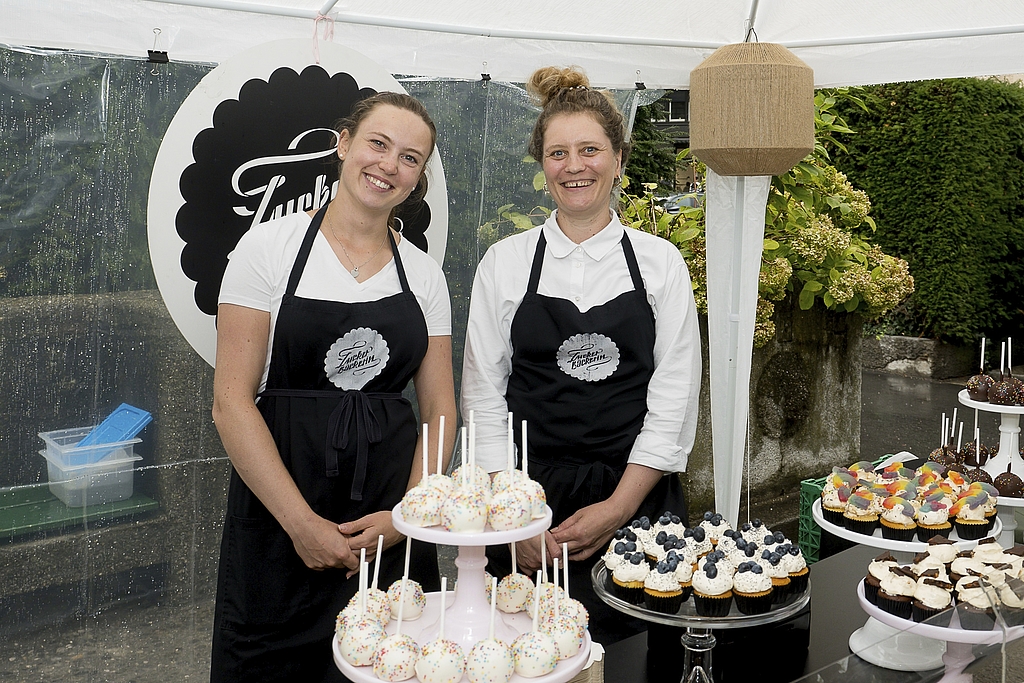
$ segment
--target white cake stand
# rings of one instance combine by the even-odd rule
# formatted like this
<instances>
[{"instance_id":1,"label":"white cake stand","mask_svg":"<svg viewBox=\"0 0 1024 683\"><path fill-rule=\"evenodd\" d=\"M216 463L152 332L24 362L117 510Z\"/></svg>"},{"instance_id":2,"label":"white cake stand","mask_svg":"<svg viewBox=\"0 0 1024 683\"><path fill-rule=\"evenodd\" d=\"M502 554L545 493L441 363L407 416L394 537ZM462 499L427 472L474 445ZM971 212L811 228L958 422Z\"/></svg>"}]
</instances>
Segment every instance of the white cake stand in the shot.
<instances>
[{"instance_id":1,"label":"white cake stand","mask_svg":"<svg viewBox=\"0 0 1024 683\"><path fill-rule=\"evenodd\" d=\"M906 628L907 621L883 612L863 598L863 582L857 588L862 607L865 603L875 611L864 610L870 615L865 625L850 636L849 647L854 653L873 664L889 669L905 671L925 671L942 667L948 649L945 637L941 637L947 629L917 624L926 628ZM860 534L829 522L823 518L820 499L812 503L812 517L821 528L835 535L862 545L912 555L926 551L929 544L917 541L901 541L886 539L881 536L881 531L876 529L873 535ZM959 540L954 529L949 537L963 550L973 549L978 541ZM874 612L878 612L897 621L904 628L893 628L892 624L882 619L876 618ZM998 516L989 536L998 536L1002 530L1001 521ZM961 652L952 656L961 658L970 656L970 647L965 654ZM942 679L946 683L969 679ZM967 631L971 635L983 632ZM961 671L969 660L959 667Z\"/></svg>"},{"instance_id":2,"label":"white cake stand","mask_svg":"<svg viewBox=\"0 0 1024 683\"><path fill-rule=\"evenodd\" d=\"M1000 414L1001 418L999 429L1000 435L998 454L989 460L982 468L994 478L1005 472L1009 464L1014 473L1024 478L1024 462L1019 453L1020 416L1024 413L1024 406L1005 406L972 400L965 388L958 393L959 402L968 407L987 412ZM1003 530L998 542L1005 547L1014 545L1014 531L1017 526L1014 512L1016 507L1024 507L1024 498L1008 498L1000 496L998 506L998 516L1002 524Z\"/></svg>"},{"instance_id":3,"label":"white cake stand","mask_svg":"<svg viewBox=\"0 0 1024 683\"><path fill-rule=\"evenodd\" d=\"M440 527L417 527L405 522L398 504L392 511L393 526L401 533L415 539L442 545L458 546L459 552L456 562L458 576L457 589L446 596L445 615L445 638L459 644L467 655L476 642L489 636L490 610L484 571L487 562L485 546L505 544L536 537L549 528L552 517L551 508L545 508L545 516L521 528L507 531L495 531L488 526L483 533L451 533ZM560 661L554 671L544 676L528 679L513 674L510 683L565 683L581 671L589 660L592 642L587 630L580 651L573 657ZM403 623L403 631L421 645L437 638L441 608L440 593L428 593L426 608L417 620ZM511 645L517 636L532 629L532 620L526 612L508 615L498 611L495 623L495 637ZM338 637L333 640L334 659L338 667L348 678L359 683L380 683L371 666L354 667L340 656ZM395 633L396 621L391 621L385 629L389 635Z\"/></svg>"},{"instance_id":4,"label":"white cake stand","mask_svg":"<svg viewBox=\"0 0 1024 683\"><path fill-rule=\"evenodd\" d=\"M852 634L849 642L851 650L858 656L875 665L890 669L908 671L920 671L945 667L945 673L939 683L971 683L973 676L964 673L964 668L974 660L971 644L995 644L1020 638L1024 633L1024 626L1012 626L1004 631L1000 628L988 631L968 630L960 627L958 616L955 609L948 627L919 623L892 615L869 602L864 594L863 581L857 587L858 599L862 608L869 616L868 622Z\"/></svg>"}]
</instances>

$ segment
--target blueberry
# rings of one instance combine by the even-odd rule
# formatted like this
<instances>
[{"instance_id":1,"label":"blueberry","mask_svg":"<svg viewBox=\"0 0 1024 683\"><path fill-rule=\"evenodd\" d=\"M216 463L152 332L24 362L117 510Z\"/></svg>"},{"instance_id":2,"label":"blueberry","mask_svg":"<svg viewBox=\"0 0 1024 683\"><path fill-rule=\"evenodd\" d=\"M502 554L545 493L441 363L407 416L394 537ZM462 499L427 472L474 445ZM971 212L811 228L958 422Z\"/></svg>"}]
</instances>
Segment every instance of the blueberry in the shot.
<instances>
[{"instance_id":1,"label":"blueberry","mask_svg":"<svg viewBox=\"0 0 1024 683\"><path fill-rule=\"evenodd\" d=\"M773 554L770 550L766 549L761 553L761 558L766 559L770 557Z\"/></svg>"},{"instance_id":2,"label":"blueberry","mask_svg":"<svg viewBox=\"0 0 1024 683\"><path fill-rule=\"evenodd\" d=\"M744 550L748 544L746 540L740 536L735 539L736 548L740 550Z\"/></svg>"},{"instance_id":3,"label":"blueberry","mask_svg":"<svg viewBox=\"0 0 1024 683\"><path fill-rule=\"evenodd\" d=\"M781 555L785 555L788 551L791 546L787 544L783 544L775 547L775 552Z\"/></svg>"},{"instance_id":4,"label":"blueberry","mask_svg":"<svg viewBox=\"0 0 1024 683\"><path fill-rule=\"evenodd\" d=\"M669 541L674 542L679 540L677 536L674 534L669 534L666 540Z\"/></svg>"},{"instance_id":5,"label":"blueberry","mask_svg":"<svg viewBox=\"0 0 1024 683\"><path fill-rule=\"evenodd\" d=\"M672 518L671 517L672 515L672 512L668 510L666 510L663 514L663 516Z\"/></svg>"},{"instance_id":6,"label":"blueberry","mask_svg":"<svg viewBox=\"0 0 1024 683\"><path fill-rule=\"evenodd\" d=\"M788 550L789 555L798 556L800 555L800 551L798 547L796 546L790 546Z\"/></svg>"},{"instance_id":7,"label":"blueberry","mask_svg":"<svg viewBox=\"0 0 1024 683\"><path fill-rule=\"evenodd\" d=\"M616 540L621 540L625 538L626 533L625 529L617 529L614 536Z\"/></svg>"},{"instance_id":8,"label":"blueberry","mask_svg":"<svg viewBox=\"0 0 1024 683\"><path fill-rule=\"evenodd\" d=\"M674 571L677 567L679 563L679 558L673 554L666 557L666 562L670 568Z\"/></svg>"},{"instance_id":9,"label":"blueberry","mask_svg":"<svg viewBox=\"0 0 1024 683\"><path fill-rule=\"evenodd\" d=\"M640 528L641 524L640 520L633 520L630 525L633 529L635 529Z\"/></svg>"},{"instance_id":10,"label":"blueberry","mask_svg":"<svg viewBox=\"0 0 1024 683\"><path fill-rule=\"evenodd\" d=\"M641 516L639 519L642 525L646 521L649 525L650 523L650 519L646 516Z\"/></svg>"},{"instance_id":11,"label":"blueberry","mask_svg":"<svg viewBox=\"0 0 1024 683\"><path fill-rule=\"evenodd\" d=\"M759 518L755 518L752 522L754 528L760 527L763 526L762 522Z\"/></svg>"},{"instance_id":12,"label":"blueberry","mask_svg":"<svg viewBox=\"0 0 1024 683\"><path fill-rule=\"evenodd\" d=\"M753 563L751 567L751 571L755 574L761 574L763 573L763 569L759 564Z\"/></svg>"},{"instance_id":13,"label":"blueberry","mask_svg":"<svg viewBox=\"0 0 1024 683\"><path fill-rule=\"evenodd\" d=\"M777 566L781 560L781 557L775 553L771 553L767 560L774 566Z\"/></svg>"},{"instance_id":14,"label":"blueberry","mask_svg":"<svg viewBox=\"0 0 1024 683\"><path fill-rule=\"evenodd\" d=\"M680 539L675 542L675 548L681 550L685 549L687 546L686 540Z\"/></svg>"},{"instance_id":15,"label":"blueberry","mask_svg":"<svg viewBox=\"0 0 1024 683\"><path fill-rule=\"evenodd\" d=\"M704 565L704 571L708 579L712 579L716 578L718 574L718 570L716 564L712 562L709 562Z\"/></svg>"},{"instance_id":16,"label":"blueberry","mask_svg":"<svg viewBox=\"0 0 1024 683\"><path fill-rule=\"evenodd\" d=\"M693 531L693 537L699 544L705 540L706 536L704 529L700 527L696 527Z\"/></svg>"},{"instance_id":17,"label":"blueberry","mask_svg":"<svg viewBox=\"0 0 1024 683\"><path fill-rule=\"evenodd\" d=\"M625 537L627 541L636 542L637 538L636 534L631 530L627 530Z\"/></svg>"},{"instance_id":18,"label":"blueberry","mask_svg":"<svg viewBox=\"0 0 1024 683\"><path fill-rule=\"evenodd\" d=\"M786 539L784 534L780 531L775 531L773 535L777 543L784 543Z\"/></svg>"},{"instance_id":19,"label":"blueberry","mask_svg":"<svg viewBox=\"0 0 1024 683\"><path fill-rule=\"evenodd\" d=\"M746 557L755 557L757 550L756 545L750 543L745 550L744 553Z\"/></svg>"},{"instance_id":20,"label":"blueberry","mask_svg":"<svg viewBox=\"0 0 1024 683\"><path fill-rule=\"evenodd\" d=\"M641 528L646 531L650 530L651 526L650 522L646 517L642 519L641 524Z\"/></svg>"},{"instance_id":21,"label":"blueberry","mask_svg":"<svg viewBox=\"0 0 1024 683\"><path fill-rule=\"evenodd\" d=\"M658 562L656 566L659 573L666 573L667 568L668 566L666 561L663 560Z\"/></svg>"},{"instance_id":22,"label":"blueberry","mask_svg":"<svg viewBox=\"0 0 1024 683\"><path fill-rule=\"evenodd\" d=\"M670 548L671 549L667 549L666 556L666 561L670 562L677 557L675 550Z\"/></svg>"},{"instance_id":23,"label":"blueberry","mask_svg":"<svg viewBox=\"0 0 1024 683\"><path fill-rule=\"evenodd\" d=\"M670 523L670 518L671 517L664 515L658 519L658 523L664 526L669 525Z\"/></svg>"},{"instance_id":24,"label":"blueberry","mask_svg":"<svg viewBox=\"0 0 1024 683\"><path fill-rule=\"evenodd\" d=\"M655 538L655 542L659 545L663 545L667 541L668 537L665 531L659 531Z\"/></svg>"},{"instance_id":25,"label":"blueberry","mask_svg":"<svg viewBox=\"0 0 1024 683\"><path fill-rule=\"evenodd\" d=\"M746 562L742 562L737 569L737 573L742 573L750 571L750 564L752 563Z\"/></svg>"},{"instance_id":26,"label":"blueberry","mask_svg":"<svg viewBox=\"0 0 1024 683\"><path fill-rule=\"evenodd\" d=\"M631 564L635 565L639 565L644 559L643 553L635 553L631 555L630 560Z\"/></svg>"},{"instance_id":27,"label":"blueberry","mask_svg":"<svg viewBox=\"0 0 1024 683\"><path fill-rule=\"evenodd\" d=\"M766 535L763 539L763 543L766 545L771 545L775 543L775 541L774 536L770 535Z\"/></svg>"},{"instance_id":28,"label":"blueberry","mask_svg":"<svg viewBox=\"0 0 1024 683\"><path fill-rule=\"evenodd\" d=\"M710 511L706 511L703 515L703 520L706 521L710 521L712 518L714 513Z\"/></svg>"},{"instance_id":29,"label":"blueberry","mask_svg":"<svg viewBox=\"0 0 1024 683\"><path fill-rule=\"evenodd\" d=\"M742 532L748 531L752 528L750 523L746 522L742 524L740 528Z\"/></svg>"},{"instance_id":30,"label":"blueberry","mask_svg":"<svg viewBox=\"0 0 1024 683\"><path fill-rule=\"evenodd\" d=\"M675 548L675 542L666 540L661 546L666 552Z\"/></svg>"},{"instance_id":31,"label":"blueberry","mask_svg":"<svg viewBox=\"0 0 1024 683\"><path fill-rule=\"evenodd\" d=\"M684 538L688 538L693 536L693 529L691 528L685 528L683 534Z\"/></svg>"},{"instance_id":32,"label":"blueberry","mask_svg":"<svg viewBox=\"0 0 1024 683\"><path fill-rule=\"evenodd\" d=\"M675 515L671 515L670 519L672 524L677 524L677 525L681 523L681 518Z\"/></svg>"},{"instance_id":33,"label":"blueberry","mask_svg":"<svg viewBox=\"0 0 1024 683\"><path fill-rule=\"evenodd\" d=\"M615 544L614 548L614 552L621 555L627 551L627 545L624 541L620 541Z\"/></svg>"},{"instance_id":34,"label":"blueberry","mask_svg":"<svg viewBox=\"0 0 1024 683\"><path fill-rule=\"evenodd\" d=\"M711 554L709 554L705 556L704 561L705 559L705 564L713 564L717 563L718 559L718 558Z\"/></svg>"},{"instance_id":35,"label":"blueberry","mask_svg":"<svg viewBox=\"0 0 1024 683\"><path fill-rule=\"evenodd\" d=\"M630 541L626 543L626 550L631 553L636 551L637 550L637 546L635 542Z\"/></svg>"},{"instance_id":36,"label":"blueberry","mask_svg":"<svg viewBox=\"0 0 1024 683\"><path fill-rule=\"evenodd\" d=\"M731 538L735 538L735 531L731 529L726 529L723 533L722 535Z\"/></svg>"},{"instance_id":37,"label":"blueberry","mask_svg":"<svg viewBox=\"0 0 1024 683\"><path fill-rule=\"evenodd\" d=\"M716 526L721 524L723 518L721 514L716 513L712 517L710 521Z\"/></svg>"}]
</instances>

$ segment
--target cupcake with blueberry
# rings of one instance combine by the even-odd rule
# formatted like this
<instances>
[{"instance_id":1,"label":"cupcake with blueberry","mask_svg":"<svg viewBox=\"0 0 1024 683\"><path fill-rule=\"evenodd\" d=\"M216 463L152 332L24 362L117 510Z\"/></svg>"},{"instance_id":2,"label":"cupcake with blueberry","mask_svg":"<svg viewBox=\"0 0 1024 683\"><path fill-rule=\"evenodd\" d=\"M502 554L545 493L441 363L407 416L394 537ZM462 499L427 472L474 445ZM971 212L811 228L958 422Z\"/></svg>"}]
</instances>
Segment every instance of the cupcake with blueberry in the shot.
<instances>
[{"instance_id":1,"label":"cupcake with blueberry","mask_svg":"<svg viewBox=\"0 0 1024 683\"><path fill-rule=\"evenodd\" d=\"M791 593L791 586L792 582L789 577L789 573L779 554L764 549L761 558L758 562L769 577L771 581L773 589L772 594L772 602L777 604L783 602Z\"/></svg>"},{"instance_id":2,"label":"cupcake with blueberry","mask_svg":"<svg viewBox=\"0 0 1024 683\"><path fill-rule=\"evenodd\" d=\"M917 584L917 577L910 571L898 566L889 568L888 574L882 577L878 591L876 604L882 610L899 617L906 619L910 619L912 615L912 602Z\"/></svg>"},{"instance_id":3,"label":"cupcake with blueberry","mask_svg":"<svg viewBox=\"0 0 1024 683\"><path fill-rule=\"evenodd\" d=\"M627 542L623 540L615 541L613 549L606 553L602 558L609 573L614 572L615 569L627 561L625 556L629 551L627 547ZM634 542L633 547L635 552L636 547Z\"/></svg>"},{"instance_id":4,"label":"cupcake with blueberry","mask_svg":"<svg viewBox=\"0 0 1024 683\"><path fill-rule=\"evenodd\" d=\"M686 528L680 517L667 510L657 521L654 526L655 533L665 531L667 535L673 535L681 537Z\"/></svg>"},{"instance_id":5,"label":"cupcake with blueberry","mask_svg":"<svg viewBox=\"0 0 1024 683\"><path fill-rule=\"evenodd\" d=\"M638 537L638 544L645 548L654 545L656 534L648 517L643 516L638 519L631 522L630 527L631 531Z\"/></svg>"},{"instance_id":6,"label":"cupcake with blueberry","mask_svg":"<svg viewBox=\"0 0 1024 683\"><path fill-rule=\"evenodd\" d=\"M699 558L697 565L697 571L699 571L709 562L714 562L718 564L719 572L724 572L730 575L734 574L736 570L736 565L731 562L722 551L716 549L707 555Z\"/></svg>"},{"instance_id":7,"label":"cupcake with blueberry","mask_svg":"<svg viewBox=\"0 0 1024 683\"><path fill-rule=\"evenodd\" d=\"M708 562L701 570L694 573L692 579L694 605L698 615L708 617L724 617L729 613L733 599L732 584L732 579L726 572L720 572L716 562Z\"/></svg>"},{"instance_id":8,"label":"cupcake with blueberry","mask_svg":"<svg viewBox=\"0 0 1024 683\"><path fill-rule=\"evenodd\" d=\"M747 615L767 613L771 609L773 588L772 581L761 565L755 562L743 562L737 569L736 573L733 577L733 592L736 605L740 612Z\"/></svg>"},{"instance_id":9,"label":"cupcake with blueberry","mask_svg":"<svg viewBox=\"0 0 1024 683\"><path fill-rule=\"evenodd\" d=\"M721 514L706 511L699 526L703 528L709 540L715 545L726 530L731 530L731 525L723 518Z\"/></svg>"},{"instance_id":10,"label":"cupcake with blueberry","mask_svg":"<svg viewBox=\"0 0 1024 683\"><path fill-rule=\"evenodd\" d=\"M804 592L807 588L809 577L809 568L803 555L798 546L794 545L786 545L782 560L789 575L790 581L790 593L793 595L798 595Z\"/></svg>"},{"instance_id":11,"label":"cupcake with blueberry","mask_svg":"<svg viewBox=\"0 0 1024 683\"><path fill-rule=\"evenodd\" d=\"M748 543L751 542L759 543L767 533L771 533L760 519L756 518L752 521L743 523L740 527L741 535Z\"/></svg>"},{"instance_id":12,"label":"cupcake with blueberry","mask_svg":"<svg viewBox=\"0 0 1024 683\"><path fill-rule=\"evenodd\" d=\"M670 552L666 560L670 566L675 567L673 572L682 592L682 602L686 601L692 593L692 581L695 564Z\"/></svg>"},{"instance_id":13,"label":"cupcake with blueberry","mask_svg":"<svg viewBox=\"0 0 1024 683\"><path fill-rule=\"evenodd\" d=\"M675 568L666 560L661 560L645 579L643 586L643 597L644 605L652 611L670 614L676 614L683 601L682 590L675 576Z\"/></svg>"},{"instance_id":14,"label":"cupcake with blueberry","mask_svg":"<svg viewBox=\"0 0 1024 683\"><path fill-rule=\"evenodd\" d=\"M876 509L876 497L871 492L864 489L860 489L850 495L844 514L844 526L849 530L859 534L871 535L878 524L879 515Z\"/></svg>"},{"instance_id":15,"label":"cupcake with blueberry","mask_svg":"<svg viewBox=\"0 0 1024 683\"><path fill-rule=\"evenodd\" d=\"M882 501L883 511L879 520L881 525L883 538L901 541L912 541L917 530L917 524L914 518L915 510L910 501L898 496L890 496Z\"/></svg>"},{"instance_id":16,"label":"cupcake with blueberry","mask_svg":"<svg viewBox=\"0 0 1024 683\"><path fill-rule=\"evenodd\" d=\"M634 552L628 554L626 561L612 572L612 589L614 594L621 599L632 604L639 604L643 603L644 582L649 572L649 567L642 552Z\"/></svg>"},{"instance_id":17,"label":"cupcake with blueberry","mask_svg":"<svg viewBox=\"0 0 1024 683\"><path fill-rule=\"evenodd\" d=\"M928 577L920 577L917 583L911 605L911 615L914 622L926 622L931 625L948 626L952 613L952 594L953 584L939 579Z\"/></svg>"},{"instance_id":18,"label":"cupcake with blueberry","mask_svg":"<svg viewBox=\"0 0 1024 683\"><path fill-rule=\"evenodd\" d=\"M746 549L750 544L737 533L737 537L733 544L732 549L720 548L715 548L723 551L733 565L737 566L748 559L745 553ZM756 551L756 543L755 545L755 553Z\"/></svg>"},{"instance_id":19,"label":"cupcake with blueberry","mask_svg":"<svg viewBox=\"0 0 1024 683\"><path fill-rule=\"evenodd\" d=\"M656 545L646 551L647 559L652 563L652 567L662 560L666 558L668 551L676 549L679 539L674 535L666 535L665 531L660 531L655 539Z\"/></svg>"},{"instance_id":20,"label":"cupcake with blueberry","mask_svg":"<svg viewBox=\"0 0 1024 683\"><path fill-rule=\"evenodd\" d=\"M736 548L736 538L743 538L738 531L731 529L726 529L716 543L715 548L722 551L728 555L733 550Z\"/></svg>"},{"instance_id":21,"label":"cupcake with blueberry","mask_svg":"<svg viewBox=\"0 0 1024 683\"><path fill-rule=\"evenodd\" d=\"M783 532L779 531L776 531L771 534L765 536L761 546L763 550L768 550L772 552L778 552L778 548L786 544L787 540Z\"/></svg>"},{"instance_id":22,"label":"cupcake with blueberry","mask_svg":"<svg viewBox=\"0 0 1024 683\"><path fill-rule=\"evenodd\" d=\"M877 596L881 580L888 574L891 567L897 567L898 563L888 550L874 559L868 566L867 574L863 580L865 597L871 603L877 605Z\"/></svg>"},{"instance_id":23,"label":"cupcake with blueberry","mask_svg":"<svg viewBox=\"0 0 1024 683\"><path fill-rule=\"evenodd\" d=\"M702 527L698 526L684 531L684 538L689 546L691 547L698 558L709 553L713 550L713 545L707 537L706 533Z\"/></svg>"}]
</instances>

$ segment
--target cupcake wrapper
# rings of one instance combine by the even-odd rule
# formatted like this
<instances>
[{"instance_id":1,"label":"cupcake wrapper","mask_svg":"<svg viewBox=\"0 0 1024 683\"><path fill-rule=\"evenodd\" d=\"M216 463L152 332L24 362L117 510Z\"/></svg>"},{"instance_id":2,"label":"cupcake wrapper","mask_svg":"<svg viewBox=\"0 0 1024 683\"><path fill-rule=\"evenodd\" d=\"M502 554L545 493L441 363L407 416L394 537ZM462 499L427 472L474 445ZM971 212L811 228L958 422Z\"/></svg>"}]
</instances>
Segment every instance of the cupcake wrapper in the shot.
<instances>
[{"instance_id":1,"label":"cupcake wrapper","mask_svg":"<svg viewBox=\"0 0 1024 683\"><path fill-rule=\"evenodd\" d=\"M692 584L682 585L681 583L680 587L682 592L681 595L681 602L686 602L691 596L693 591Z\"/></svg>"},{"instance_id":2,"label":"cupcake wrapper","mask_svg":"<svg viewBox=\"0 0 1024 683\"><path fill-rule=\"evenodd\" d=\"M879 588L876 582L873 584L867 580L871 577L866 577L863 582L865 597L870 603L877 606L877 600Z\"/></svg>"},{"instance_id":3,"label":"cupcake wrapper","mask_svg":"<svg viewBox=\"0 0 1024 683\"><path fill-rule=\"evenodd\" d=\"M822 506L822 515L825 520L837 526L845 526L843 510L830 510Z\"/></svg>"},{"instance_id":4,"label":"cupcake wrapper","mask_svg":"<svg viewBox=\"0 0 1024 683\"><path fill-rule=\"evenodd\" d=\"M643 603L644 599L644 591L642 586L634 588L623 586L613 582L613 593L619 598L629 603L638 605Z\"/></svg>"},{"instance_id":5,"label":"cupcake wrapper","mask_svg":"<svg viewBox=\"0 0 1024 683\"><path fill-rule=\"evenodd\" d=\"M907 541L912 541L917 531L917 527L912 527L904 529L892 527L883 524L881 525L883 538L890 540Z\"/></svg>"},{"instance_id":6,"label":"cupcake wrapper","mask_svg":"<svg viewBox=\"0 0 1024 683\"><path fill-rule=\"evenodd\" d=\"M977 540L983 538L988 532L988 523L984 521L972 523L956 520L955 525L958 537L962 540Z\"/></svg>"},{"instance_id":7,"label":"cupcake wrapper","mask_svg":"<svg viewBox=\"0 0 1024 683\"><path fill-rule=\"evenodd\" d=\"M704 596L695 592L693 595L694 604L696 611L699 616L712 617L723 617L728 615L733 601L733 595L731 591L724 596Z\"/></svg>"},{"instance_id":8,"label":"cupcake wrapper","mask_svg":"<svg viewBox=\"0 0 1024 683\"><path fill-rule=\"evenodd\" d=\"M870 520L862 521L850 519L848 516L843 518L845 528L853 532L871 536L878 524L877 520Z\"/></svg>"},{"instance_id":9,"label":"cupcake wrapper","mask_svg":"<svg viewBox=\"0 0 1024 683\"><path fill-rule=\"evenodd\" d=\"M683 602L682 593L668 597L660 596L655 596L645 591L643 601L646 608L656 612L668 614L674 614L678 612Z\"/></svg>"},{"instance_id":10,"label":"cupcake wrapper","mask_svg":"<svg viewBox=\"0 0 1024 683\"><path fill-rule=\"evenodd\" d=\"M953 610L951 606L938 610L931 609L921 606L916 601L912 603L912 618L914 622L926 622L930 625L945 627L949 625L952 616Z\"/></svg>"},{"instance_id":11,"label":"cupcake wrapper","mask_svg":"<svg viewBox=\"0 0 1024 683\"><path fill-rule=\"evenodd\" d=\"M917 536L919 541L926 544L931 538L937 535L947 539L952 531L952 524L947 522L945 526L939 527L927 527L917 526Z\"/></svg>"},{"instance_id":12,"label":"cupcake wrapper","mask_svg":"<svg viewBox=\"0 0 1024 683\"><path fill-rule=\"evenodd\" d=\"M792 593L792 581L787 577L784 583L778 583L776 578L772 580L773 588L771 596L772 598L772 604L779 604L784 602L789 598Z\"/></svg>"},{"instance_id":13,"label":"cupcake wrapper","mask_svg":"<svg viewBox=\"0 0 1024 683\"><path fill-rule=\"evenodd\" d=\"M747 615L763 614L770 611L773 601L773 597L774 589L762 595L744 595L734 591L734 597L736 606L741 613Z\"/></svg>"},{"instance_id":14,"label":"cupcake wrapper","mask_svg":"<svg viewBox=\"0 0 1024 683\"><path fill-rule=\"evenodd\" d=\"M807 589L809 578L809 569L805 568L803 572L799 574L790 574L790 595L800 595Z\"/></svg>"},{"instance_id":15,"label":"cupcake wrapper","mask_svg":"<svg viewBox=\"0 0 1024 683\"><path fill-rule=\"evenodd\" d=\"M997 514L994 510L991 514L986 515L987 524L987 528L986 535L994 528Z\"/></svg>"},{"instance_id":16,"label":"cupcake wrapper","mask_svg":"<svg viewBox=\"0 0 1024 683\"><path fill-rule=\"evenodd\" d=\"M879 608L895 616L905 619L910 619L912 615L912 604L910 599L899 600L887 595L880 591L878 594L876 603Z\"/></svg>"},{"instance_id":17,"label":"cupcake wrapper","mask_svg":"<svg viewBox=\"0 0 1024 683\"><path fill-rule=\"evenodd\" d=\"M995 625L995 618L992 610L978 610L965 604L961 604L956 607L961 627L968 630L989 631L993 629Z\"/></svg>"}]
</instances>

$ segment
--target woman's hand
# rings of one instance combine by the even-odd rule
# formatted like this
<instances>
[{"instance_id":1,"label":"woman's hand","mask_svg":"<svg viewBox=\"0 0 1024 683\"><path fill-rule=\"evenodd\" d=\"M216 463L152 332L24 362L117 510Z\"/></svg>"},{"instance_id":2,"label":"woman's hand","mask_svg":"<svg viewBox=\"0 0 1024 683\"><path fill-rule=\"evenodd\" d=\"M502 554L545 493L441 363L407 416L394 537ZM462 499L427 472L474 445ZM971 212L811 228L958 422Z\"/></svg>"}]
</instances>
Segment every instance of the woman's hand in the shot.
<instances>
[{"instance_id":1,"label":"woman's hand","mask_svg":"<svg viewBox=\"0 0 1024 683\"><path fill-rule=\"evenodd\" d=\"M522 541L516 542L517 564L520 572L532 577L541 566L540 536ZM553 557L558 556L560 550L549 531L543 534L547 554L546 561L549 566Z\"/></svg>"},{"instance_id":2,"label":"woman's hand","mask_svg":"<svg viewBox=\"0 0 1024 683\"><path fill-rule=\"evenodd\" d=\"M357 570L359 561L358 553L353 554L348 540L335 523L314 514L314 518L292 537L294 548L307 567L314 570L323 570L329 568L345 568L349 570Z\"/></svg>"},{"instance_id":3,"label":"woman's hand","mask_svg":"<svg viewBox=\"0 0 1024 683\"><path fill-rule=\"evenodd\" d=\"M391 510L372 513L353 521L341 524L336 527L345 538L355 557L355 561L347 576L350 577L358 572L359 555L362 548L366 549L366 562L371 562L376 556L378 537L384 535L383 549L387 549L406 538L395 529L392 522Z\"/></svg>"},{"instance_id":4,"label":"woman's hand","mask_svg":"<svg viewBox=\"0 0 1024 683\"><path fill-rule=\"evenodd\" d=\"M549 532L557 546L566 542L570 560L577 561L586 559L605 546L614 533L622 524L622 508L607 500L583 508Z\"/></svg>"}]
</instances>

